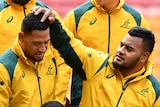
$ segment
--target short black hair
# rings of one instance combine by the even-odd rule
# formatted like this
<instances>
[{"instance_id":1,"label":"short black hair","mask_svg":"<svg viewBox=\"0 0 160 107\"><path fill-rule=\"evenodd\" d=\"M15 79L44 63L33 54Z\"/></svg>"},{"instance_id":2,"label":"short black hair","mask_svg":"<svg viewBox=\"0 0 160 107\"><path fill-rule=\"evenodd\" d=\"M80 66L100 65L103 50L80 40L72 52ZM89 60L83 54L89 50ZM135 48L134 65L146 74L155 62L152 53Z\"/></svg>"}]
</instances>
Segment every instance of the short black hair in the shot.
<instances>
[{"instance_id":1,"label":"short black hair","mask_svg":"<svg viewBox=\"0 0 160 107\"><path fill-rule=\"evenodd\" d=\"M21 28L21 32L22 31L25 33L30 33L28 34L32 33L33 30L47 30L45 29L49 28L49 21L47 19L43 22L40 22L41 19L43 15L43 13L39 13L38 15L34 15L34 13L30 13L26 16L25 17L22 22Z\"/></svg>"},{"instance_id":2,"label":"short black hair","mask_svg":"<svg viewBox=\"0 0 160 107\"><path fill-rule=\"evenodd\" d=\"M151 53L153 50L155 43L155 38L153 33L149 30L148 30L145 28L138 26L136 26L132 28L128 31L128 33L130 36L142 38L143 42L143 43L145 47L144 46L145 51L147 51Z\"/></svg>"}]
</instances>

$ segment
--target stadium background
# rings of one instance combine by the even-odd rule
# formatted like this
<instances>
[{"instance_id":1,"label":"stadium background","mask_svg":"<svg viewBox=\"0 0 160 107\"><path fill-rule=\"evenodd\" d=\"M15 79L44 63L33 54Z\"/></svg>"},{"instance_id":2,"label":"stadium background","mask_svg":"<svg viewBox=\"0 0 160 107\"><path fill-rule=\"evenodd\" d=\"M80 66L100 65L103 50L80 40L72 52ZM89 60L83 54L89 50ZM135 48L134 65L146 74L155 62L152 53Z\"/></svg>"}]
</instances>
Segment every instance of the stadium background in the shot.
<instances>
[{"instance_id":1,"label":"stadium background","mask_svg":"<svg viewBox=\"0 0 160 107\"><path fill-rule=\"evenodd\" d=\"M154 74L160 81L160 26L160 0L126 0L126 4L127 3L132 6L143 14L147 20L150 26L152 31L154 32L156 39L156 44L155 48L156 52L154 59L153 75ZM65 14L70 10L88 0L40 0L58 12L62 18L63 19Z\"/></svg>"}]
</instances>

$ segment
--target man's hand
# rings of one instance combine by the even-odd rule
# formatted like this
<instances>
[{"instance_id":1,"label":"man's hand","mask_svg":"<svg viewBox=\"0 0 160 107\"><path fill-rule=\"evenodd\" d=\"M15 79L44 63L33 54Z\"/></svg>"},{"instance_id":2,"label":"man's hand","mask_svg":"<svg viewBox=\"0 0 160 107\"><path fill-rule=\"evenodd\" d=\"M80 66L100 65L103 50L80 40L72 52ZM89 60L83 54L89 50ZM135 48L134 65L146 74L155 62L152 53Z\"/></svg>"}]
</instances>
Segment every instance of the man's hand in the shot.
<instances>
[{"instance_id":1,"label":"man's hand","mask_svg":"<svg viewBox=\"0 0 160 107\"><path fill-rule=\"evenodd\" d=\"M39 6L34 6L36 7L31 8L31 11L35 14L33 15L38 15L40 13L44 13L43 17L41 18L41 22L44 22L48 17L48 20L50 24L54 23L55 19L55 14L54 16L53 10L47 9L48 8L43 8Z\"/></svg>"}]
</instances>

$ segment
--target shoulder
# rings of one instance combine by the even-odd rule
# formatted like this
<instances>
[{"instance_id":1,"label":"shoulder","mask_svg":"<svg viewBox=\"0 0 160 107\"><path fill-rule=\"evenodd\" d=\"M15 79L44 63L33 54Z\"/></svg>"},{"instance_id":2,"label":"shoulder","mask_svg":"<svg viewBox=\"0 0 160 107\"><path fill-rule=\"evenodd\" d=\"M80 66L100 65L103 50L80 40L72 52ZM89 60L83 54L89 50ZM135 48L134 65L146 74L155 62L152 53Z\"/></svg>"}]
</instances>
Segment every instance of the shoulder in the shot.
<instances>
[{"instance_id":1,"label":"shoulder","mask_svg":"<svg viewBox=\"0 0 160 107\"><path fill-rule=\"evenodd\" d=\"M93 8L95 6L90 2L92 1L88 1L84 3L73 9L76 15L77 14L82 14L89 10Z\"/></svg>"},{"instance_id":2,"label":"shoulder","mask_svg":"<svg viewBox=\"0 0 160 107\"><path fill-rule=\"evenodd\" d=\"M141 13L126 3L125 2L122 8L132 16L133 16L133 17L137 23L138 27L139 26L141 25L142 15Z\"/></svg>"},{"instance_id":3,"label":"shoulder","mask_svg":"<svg viewBox=\"0 0 160 107\"><path fill-rule=\"evenodd\" d=\"M9 49L6 51L2 54L1 53L0 59L0 63L5 62L11 62L15 60L17 60L18 57L17 56L11 49Z\"/></svg>"},{"instance_id":4,"label":"shoulder","mask_svg":"<svg viewBox=\"0 0 160 107\"><path fill-rule=\"evenodd\" d=\"M16 65L18 61L18 56L10 49L7 50L7 51L3 53L0 57L0 63L4 65L8 71L10 75L11 80L13 77L14 70Z\"/></svg>"},{"instance_id":5,"label":"shoulder","mask_svg":"<svg viewBox=\"0 0 160 107\"><path fill-rule=\"evenodd\" d=\"M160 82L152 75L148 76L147 78L151 83L154 90L156 94L156 100L157 100L159 96L160 98Z\"/></svg>"},{"instance_id":6,"label":"shoulder","mask_svg":"<svg viewBox=\"0 0 160 107\"><path fill-rule=\"evenodd\" d=\"M122 8L129 12L133 12L141 14L137 11L137 10L128 4L126 3L124 3L122 7L124 7Z\"/></svg>"}]
</instances>

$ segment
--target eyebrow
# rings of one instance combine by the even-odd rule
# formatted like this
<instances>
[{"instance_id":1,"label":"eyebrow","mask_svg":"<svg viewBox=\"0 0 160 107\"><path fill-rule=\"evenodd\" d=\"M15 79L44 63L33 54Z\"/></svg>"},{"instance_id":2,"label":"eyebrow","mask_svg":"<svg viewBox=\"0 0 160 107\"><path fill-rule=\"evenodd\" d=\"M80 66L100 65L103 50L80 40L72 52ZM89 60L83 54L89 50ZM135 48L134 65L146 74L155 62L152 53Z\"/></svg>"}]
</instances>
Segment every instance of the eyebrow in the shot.
<instances>
[{"instance_id":1,"label":"eyebrow","mask_svg":"<svg viewBox=\"0 0 160 107\"><path fill-rule=\"evenodd\" d=\"M37 41L33 41L33 43L45 43L50 41L50 39L48 39L48 40L43 42L39 41L35 40Z\"/></svg>"},{"instance_id":2,"label":"eyebrow","mask_svg":"<svg viewBox=\"0 0 160 107\"><path fill-rule=\"evenodd\" d=\"M125 45L126 47L131 49L134 50L134 47L130 45ZM119 44L123 45L125 44L121 41L121 43Z\"/></svg>"}]
</instances>

